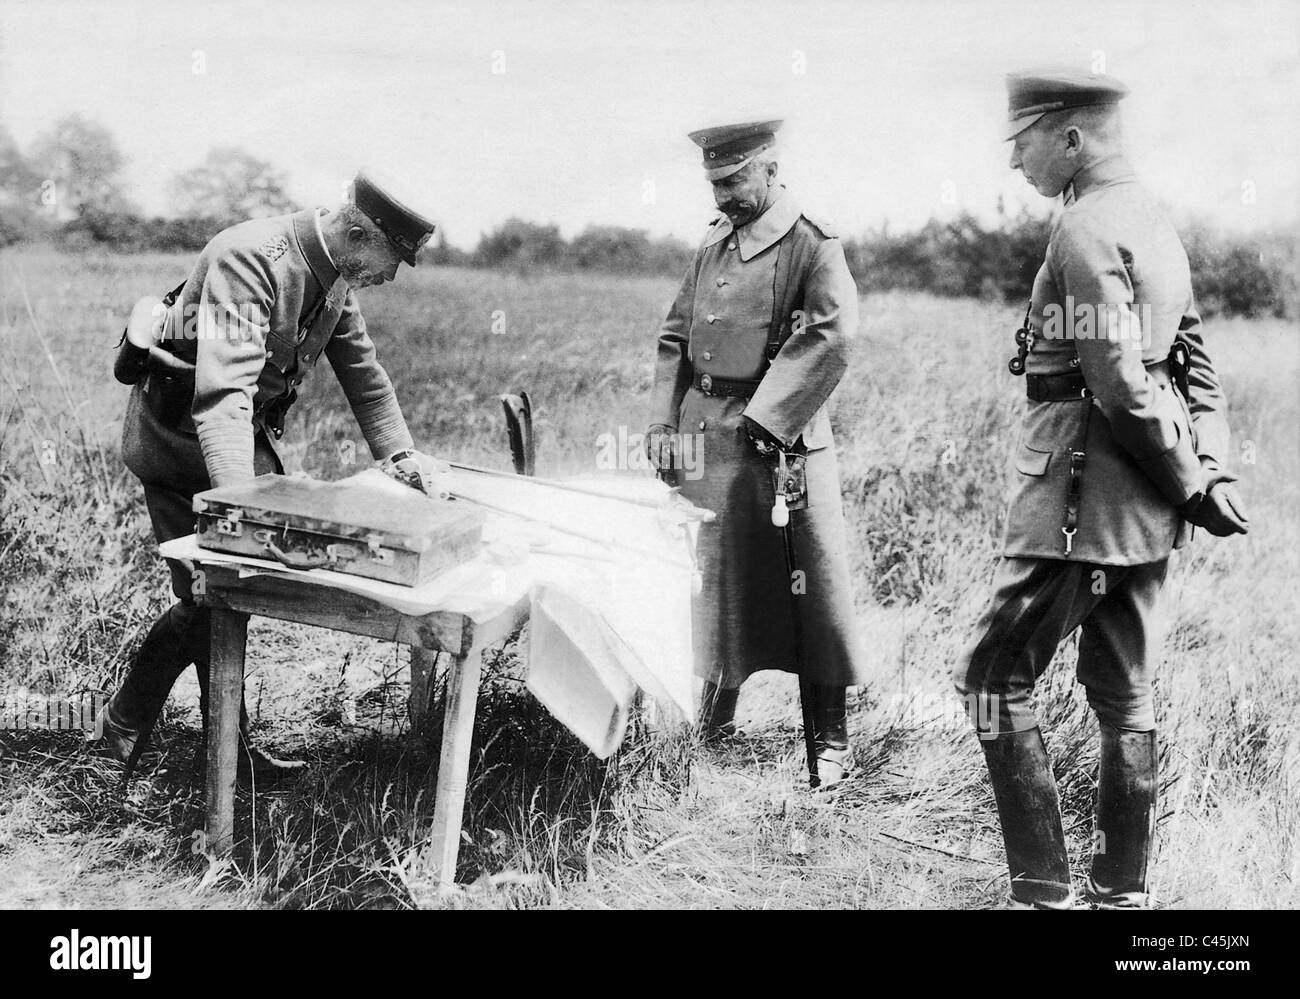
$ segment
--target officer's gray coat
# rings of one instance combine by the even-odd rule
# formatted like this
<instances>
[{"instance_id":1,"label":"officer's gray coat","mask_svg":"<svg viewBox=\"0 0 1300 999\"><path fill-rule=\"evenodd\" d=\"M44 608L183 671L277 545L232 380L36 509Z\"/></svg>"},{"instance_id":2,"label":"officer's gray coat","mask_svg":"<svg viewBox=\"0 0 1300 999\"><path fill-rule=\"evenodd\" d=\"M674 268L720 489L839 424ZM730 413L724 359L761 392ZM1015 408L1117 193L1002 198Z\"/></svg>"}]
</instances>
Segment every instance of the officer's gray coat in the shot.
<instances>
[{"instance_id":1,"label":"officer's gray coat","mask_svg":"<svg viewBox=\"0 0 1300 999\"><path fill-rule=\"evenodd\" d=\"M857 292L838 238L825 226L803 215L791 195L783 191L763 215L736 234L725 216L712 224L690 267L660 333L650 420L690 435L703 475L681 474L682 493L695 504L716 511L717 520L701 528L698 551L705 584L693 614L697 671L725 687L737 687L748 674L766 668L797 672L795 601L803 638L807 677L823 685L855 683L853 605L835 450L825 403L844 373L858 320ZM758 456L744 429L743 413L788 446L802 436L807 451L808 509L791 511L797 577L787 571L782 531L771 524L774 489L771 461ZM706 394L693 384L693 371L716 378L762 381L751 399ZM781 317L784 344L765 372L765 347L774 316Z\"/></svg>"},{"instance_id":2,"label":"officer's gray coat","mask_svg":"<svg viewBox=\"0 0 1300 999\"><path fill-rule=\"evenodd\" d=\"M1162 560L1183 538L1185 526L1174 507L1215 481L1236 478L1221 468L1229 444L1225 400L1202 339L1200 320L1194 305L1187 258L1176 232L1121 157L1094 164L1075 177L1034 284L1030 323L1041 334L1027 358L1027 374L1081 374L1094 398L1090 401L1028 402L1015 454L1012 490L1002 552L1008 556L1064 559L1063 512L1066 505L1071 451L1079 447L1089 407L1077 526L1070 559L1109 565L1134 565ZM1189 348L1189 405L1171 383L1164 361L1176 339ZM1113 317L1121 307L1143 324L1140 337L1129 318L1126 337L1110 338L1093 322L1091 330L1081 322L1088 309L1098 318L1108 308ZM1059 318L1068 311L1077 316L1072 336Z\"/></svg>"}]
</instances>

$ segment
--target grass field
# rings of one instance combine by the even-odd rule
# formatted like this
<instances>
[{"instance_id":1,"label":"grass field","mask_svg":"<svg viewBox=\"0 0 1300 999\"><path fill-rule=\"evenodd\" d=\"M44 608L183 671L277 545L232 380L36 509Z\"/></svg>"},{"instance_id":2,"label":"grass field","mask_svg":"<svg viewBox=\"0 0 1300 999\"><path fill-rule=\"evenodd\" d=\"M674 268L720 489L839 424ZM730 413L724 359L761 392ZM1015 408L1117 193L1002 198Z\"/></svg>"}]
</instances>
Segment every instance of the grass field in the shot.
<instances>
[{"instance_id":1,"label":"grass field","mask_svg":"<svg viewBox=\"0 0 1300 999\"><path fill-rule=\"evenodd\" d=\"M253 833L230 864L214 864L191 848L203 790L189 763L200 737L192 670L178 684L150 755L123 796L116 767L89 755L77 734L0 732L0 907L414 907L974 907L996 903L1005 887L1001 842L981 756L946 678L984 599L996 552L1005 463L1024 387L1006 372L1016 308L894 293L863 301L863 329L833 409L867 677L851 707L858 773L834 800L803 791L796 693L789 677L764 673L746 685L739 710L747 735L722 749L701 749L685 734L637 730L612 761L598 763L524 692L513 649L501 653L487 675L476 731L458 894L437 904L414 858L430 819L434 759L401 740L406 660L390 645L260 619L250 628L248 698L262 741L314 764L289 790L239 798L239 828ZM1296 397L1300 336L1284 321L1212 320L1208 340L1232 402L1233 456L1254 526L1246 539L1200 541L1176 554L1169 581L1170 628L1158 681L1163 796L1153 886L1168 907L1287 908L1300 904L1300 599L1300 414ZM71 256L13 248L0 257L0 690L48 693L115 688L146 628L170 598L137 483L121 465L117 440L127 391L111 379L112 348L133 299L173 287L189 265L182 257ZM498 392L526 387L536 403L541 475L594 472L600 434L644 428L655 331L675 289L667 280L435 270L403 274L395 287L362 292L363 307L418 444L446 458L508 466ZM1039 690L1038 704L1056 769L1078 878L1085 874L1098 736L1064 648ZM313 374L281 445L288 468L340 478L370 461L328 369Z\"/></svg>"}]
</instances>

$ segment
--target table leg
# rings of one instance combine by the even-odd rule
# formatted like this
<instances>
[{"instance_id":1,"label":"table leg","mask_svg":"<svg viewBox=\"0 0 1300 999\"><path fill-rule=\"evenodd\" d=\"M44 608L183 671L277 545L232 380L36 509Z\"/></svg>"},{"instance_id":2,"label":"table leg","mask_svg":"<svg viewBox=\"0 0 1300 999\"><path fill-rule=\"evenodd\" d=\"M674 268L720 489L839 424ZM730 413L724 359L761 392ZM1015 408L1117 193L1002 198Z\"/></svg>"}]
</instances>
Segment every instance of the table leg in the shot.
<instances>
[{"instance_id":1,"label":"table leg","mask_svg":"<svg viewBox=\"0 0 1300 999\"><path fill-rule=\"evenodd\" d=\"M448 674L443 733L430 846L428 858L435 870L439 889L443 891L452 885L455 877L466 792L471 740L481 673L481 647L476 644L463 656L454 657Z\"/></svg>"},{"instance_id":2,"label":"table leg","mask_svg":"<svg viewBox=\"0 0 1300 999\"><path fill-rule=\"evenodd\" d=\"M408 743L419 746L423 741L431 695L435 677L437 655L435 651L419 646L412 645L410 649L410 689L408 703L408 716L409 722Z\"/></svg>"},{"instance_id":3,"label":"table leg","mask_svg":"<svg viewBox=\"0 0 1300 999\"><path fill-rule=\"evenodd\" d=\"M232 850L234 825L234 798L237 769L238 733L244 673L248 614L213 607L211 611L211 651L206 785L206 839L208 849L219 856L227 855Z\"/></svg>"}]
</instances>

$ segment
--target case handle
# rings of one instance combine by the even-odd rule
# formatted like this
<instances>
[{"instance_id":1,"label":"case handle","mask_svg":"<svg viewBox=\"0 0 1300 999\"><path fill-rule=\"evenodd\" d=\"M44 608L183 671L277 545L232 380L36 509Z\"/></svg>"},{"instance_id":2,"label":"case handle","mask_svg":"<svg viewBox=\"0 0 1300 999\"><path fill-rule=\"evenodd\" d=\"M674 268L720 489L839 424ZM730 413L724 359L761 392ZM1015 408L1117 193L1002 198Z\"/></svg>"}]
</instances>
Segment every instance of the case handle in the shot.
<instances>
[{"instance_id":1,"label":"case handle","mask_svg":"<svg viewBox=\"0 0 1300 999\"><path fill-rule=\"evenodd\" d=\"M272 540L268 538L265 542L265 547L272 557L286 566L294 569L305 570L332 567L340 561L349 561L356 558L357 552L354 547L331 544L326 547L324 557L312 557L308 555L284 551Z\"/></svg>"}]
</instances>

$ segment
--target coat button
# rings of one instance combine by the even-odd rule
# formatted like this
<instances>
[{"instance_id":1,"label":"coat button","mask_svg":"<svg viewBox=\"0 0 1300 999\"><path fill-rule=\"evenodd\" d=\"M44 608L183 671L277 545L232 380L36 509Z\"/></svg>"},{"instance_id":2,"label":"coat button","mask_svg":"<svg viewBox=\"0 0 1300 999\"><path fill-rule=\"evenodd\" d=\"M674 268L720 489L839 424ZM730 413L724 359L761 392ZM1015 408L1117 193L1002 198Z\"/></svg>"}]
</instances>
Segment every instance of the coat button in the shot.
<instances>
[{"instance_id":1,"label":"coat button","mask_svg":"<svg viewBox=\"0 0 1300 999\"><path fill-rule=\"evenodd\" d=\"M711 352L705 351L702 355L702 360L708 361L712 359Z\"/></svg>"},{"instance_id":2,"label":"coat button","mask_svg":"<svg viewBox=\"0 0 1300 999\"><path fill-rule=\"evenodd\" d=\"M707 316L707 322L711 324L716 322L718 317L712 313Z\"/></svg>"},{"instance_id":3,"label":"coat button","mask_svg":"<svg viewBox=\"0 0 1300 999\"><path fill-rule=\"evenodd\" d=\"M698 429L702 431L706 429L706 421L702 420L698 423Z\"/></svg>"},{"instance_id":4,"label":"coat button","mask_svg":"<svg viewBox=\"0 0 1300 999\"><path fill-rule=\"evenodd\" d=\"M722 287L728 283L725 278L719 277L716 280L716 287Z\"/></svg>"},{"instance_id":5,"label":"coat button","mask_svg":"<svg viewBox=\"0 0 1300 999\"><path fill-rule=\"evenodd\" d=\"M738 245L736 242L732 242L728 247L729 250L736 250Z\"/></svg>"}]
</instances>

